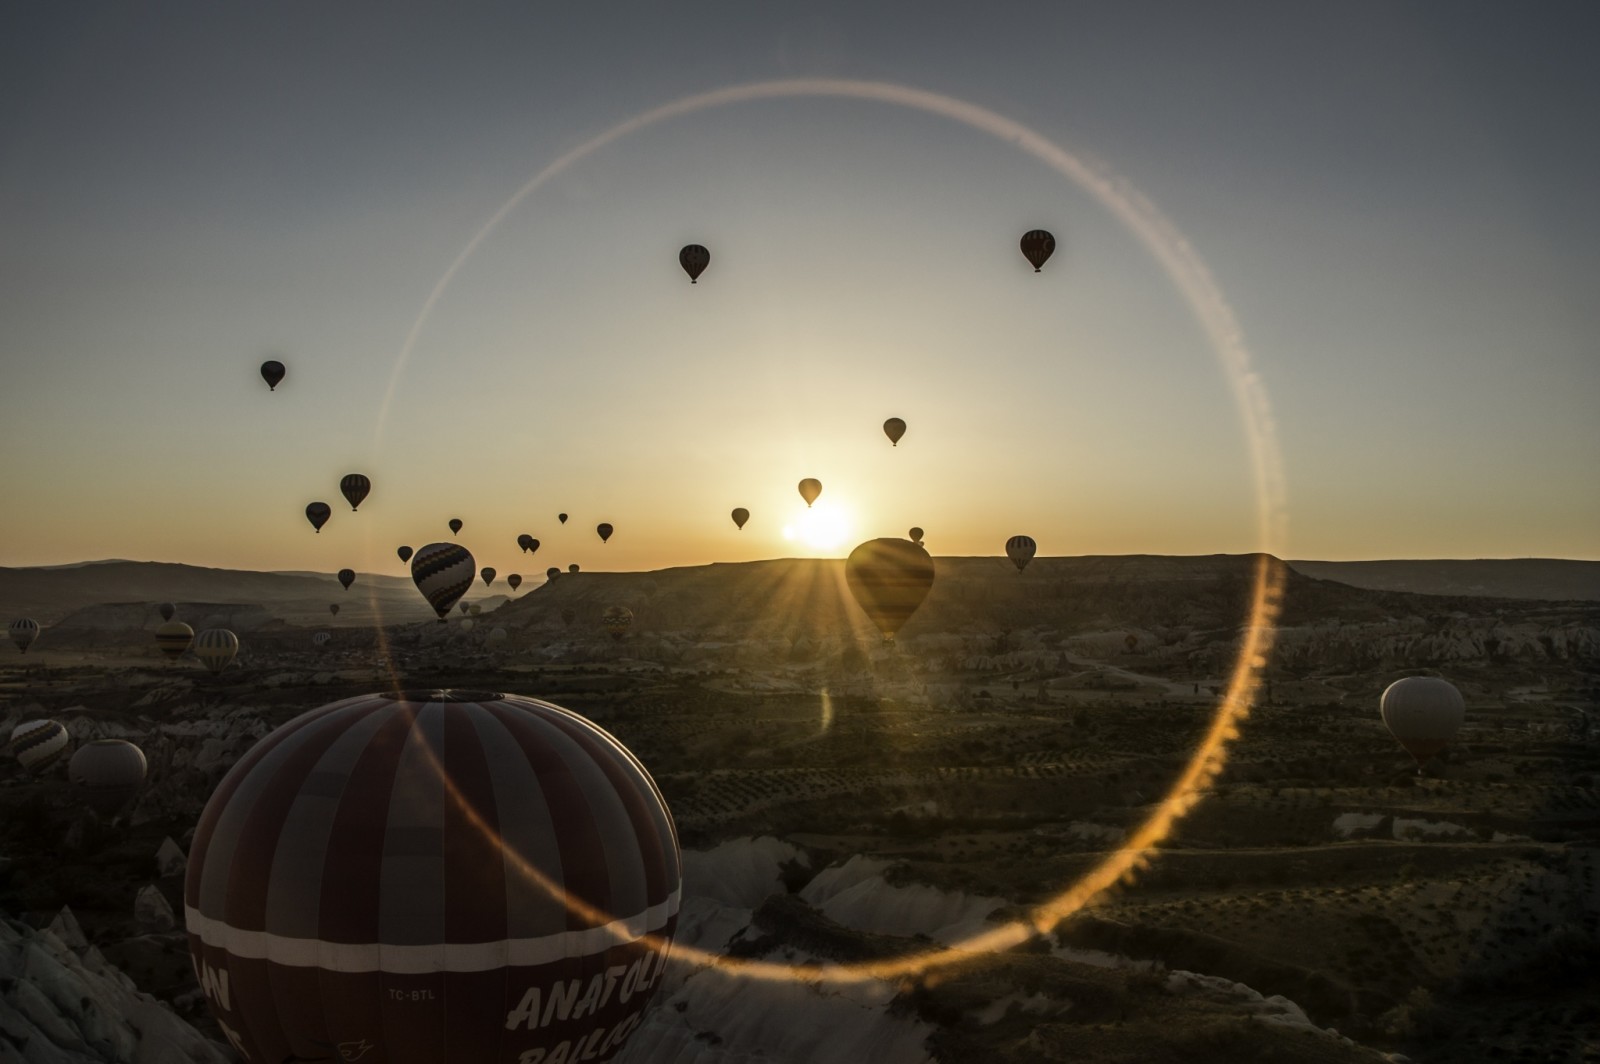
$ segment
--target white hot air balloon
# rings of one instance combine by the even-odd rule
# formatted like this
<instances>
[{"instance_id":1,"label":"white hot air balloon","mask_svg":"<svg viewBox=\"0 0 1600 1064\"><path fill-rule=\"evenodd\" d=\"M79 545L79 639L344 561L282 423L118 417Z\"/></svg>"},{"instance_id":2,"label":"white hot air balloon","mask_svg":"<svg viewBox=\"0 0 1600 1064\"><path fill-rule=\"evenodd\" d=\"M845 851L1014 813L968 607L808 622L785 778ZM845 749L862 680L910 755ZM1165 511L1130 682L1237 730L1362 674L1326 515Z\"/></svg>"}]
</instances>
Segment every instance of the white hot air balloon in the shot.
<instances>
[{"instance_id":1,"label":"white hot air balloon","mask_svg":"<svg viewBox=\"0 0 1600 1064\"><path fill-rule=\"evenodd\" d=\"M62 758L70 745L70 737L65 727L59 722L47 719L24 722L13 729L7 748L26 771L32 774L40 774Z\"/></svg>"},{"instance_id":2,"label":"white hot air balloon","mask_svg":"<svg viewBox=\"0 0 1600 1064\"><path fill-rule=\"evenodd\" d=\"M1385 724L1397 740L1413 756L1419 767L1449 744L1463 722L1466 709L1463 697L1455 686L1440 678L1418 676L1403 678L1389 685L1380 698L1380 711Z\"/></svg>"},{"instance_id":3,"label":"white hot air balloon","mask_svg":"<svg viewBox=\"0 0 1600 1064\"><path fill-rule=\"evenodd\" d=\"M239 640L234 633L227 629L215 628L205 630L196 635L192 648L195 655L211 672L220 673L234 660L239 648Z\"/></svg>"}]
</instances>

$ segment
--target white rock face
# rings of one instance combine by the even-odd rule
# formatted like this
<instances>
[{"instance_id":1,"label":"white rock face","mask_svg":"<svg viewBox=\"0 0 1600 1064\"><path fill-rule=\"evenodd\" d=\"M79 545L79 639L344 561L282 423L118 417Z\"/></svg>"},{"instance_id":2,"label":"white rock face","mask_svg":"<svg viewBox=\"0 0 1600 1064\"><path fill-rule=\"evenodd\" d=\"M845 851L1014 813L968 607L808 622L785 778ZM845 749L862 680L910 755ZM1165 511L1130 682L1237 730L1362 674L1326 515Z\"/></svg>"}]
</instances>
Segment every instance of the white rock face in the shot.
<instances>
[{"instance_id":1,"label":"white rock face","mask_svg":"<svg viewBox=\"0 0 1600 1064\"><path fill-rule=\"evenodd\" d=\"M809 867L809 858L795 846L771 837L729 840L708 851L687 851L683 852L684 894L718 902L726 906L754 909L768 896L786 891L781 878L781 865L793 861Z\"/></svg>"},{"instance_id":2,"label":"white rock face","mask_svg":"<svg viewBox=\"0 0 1600 1064\"><path fill-rule=\"evenodd\" d=\"M903 936L921 933L949 946L988 929L987 916L1005 904L1003 899L943 891L919 883L897 888L888 884L883 875L889 862L856 855L842 866L821 871L801 892L801 898L836 922L858 930Z\"/></svg>"},{"instance_id":3,"label":"white rock face","mask_svg":"<svg viewBox=\"0 0 1600 1064\"><path fill-rule=\"evenodd\" d=\"M170 904L160 890L153 884L149 884L140 890L136 897L134 906L135 918L142 931L149 933L161 933L173 930L176 925L175 915Z\"/></svg>"},{"instance_id":4,"label":"white rock face","mask_svg":"<svg viewBox=\"0 0 1600 1064\"><path fill-rule=\"evenodd\" d=\"M54 1064L230 1064L232 1056L202 1036L155 999L138 991L130 979L109 963L91 946L74 948L52 931L38 931L0 916L0 1016L0 1061ZM67 912L57 920L77 925Z\"/></svg>"}]
</instances>

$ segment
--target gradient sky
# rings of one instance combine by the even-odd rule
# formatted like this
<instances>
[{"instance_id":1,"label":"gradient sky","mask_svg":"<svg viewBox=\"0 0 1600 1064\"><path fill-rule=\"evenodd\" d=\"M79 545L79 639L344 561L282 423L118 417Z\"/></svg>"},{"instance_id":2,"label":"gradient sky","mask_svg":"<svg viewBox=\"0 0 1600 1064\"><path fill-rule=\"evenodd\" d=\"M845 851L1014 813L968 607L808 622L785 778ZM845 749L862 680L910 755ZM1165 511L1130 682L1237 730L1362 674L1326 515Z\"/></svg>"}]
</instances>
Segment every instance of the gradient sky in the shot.
<instances>
[{"instance_id":1,"label":"gradient sky","mask_svg":"<svg viewBox=\"0 0 1600 1064\"><path fill-rule=\"evenodd\" d=\"M1591 59L1600 13L1593 4L1440 3L972 4L961 14L924 4L460 5L9 5L0 16L0 564L15 566L118 556L236 567L401 572L393 548L443 538L452 515L482 564L534 573L551 564L630 569L847 550L857 540L923 526L933 554L993 554L1017 531L1034 535L1043 554L1239 552L1258 549L1248 448L1229 382L1185 302L1147 251L1090 196L1033 157L950 119L864 100L804 99L735 104L658 124L597 151L524 200L461 267L401 363L405 341L432 289L478 229L536 172L593 136L646 110L701 91L780 78L840 77L910 85L992 109L1122 177L1184 233L1234 307L1272 403L1288 481L1289 536L1280 553L1305 558L1600 556L1600 81ZM842 548L816 548L780 534L803 510L794 484L812 475L851 524ZM1037 277L1016 250L1022 231L1049 227L1061 248ZM356 516L336 495L343 472L368 472L376 489ZM675 261L690 240L709 246L713 265L692 288ZM314 498L336 505L332 523L314 536L301 511ZM275 395L255 375L267 356L290 366ZM892 414L911 424L898 449L878 429ZM545 544L532 560L513 546L524 530ZM727 516L741 504L755 515L741 534ZM618 529L604 548L592 530L603 519Z\"/></svg>"}]
</instances>

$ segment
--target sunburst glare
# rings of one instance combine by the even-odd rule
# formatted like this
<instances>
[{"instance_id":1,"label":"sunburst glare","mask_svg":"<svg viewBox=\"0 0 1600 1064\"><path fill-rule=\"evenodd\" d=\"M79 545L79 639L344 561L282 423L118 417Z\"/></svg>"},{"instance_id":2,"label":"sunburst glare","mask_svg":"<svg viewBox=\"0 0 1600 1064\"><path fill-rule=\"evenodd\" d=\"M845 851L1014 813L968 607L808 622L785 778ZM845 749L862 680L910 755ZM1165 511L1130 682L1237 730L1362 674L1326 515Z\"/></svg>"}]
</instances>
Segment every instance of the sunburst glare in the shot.
<instances>
[{"instance_id":1,"label":"sunburst glare","mask_svg":"<svg viewBox=\"0 0 1600 1064\"><path fill-rule=\"evenodd\" d=\"M815 505L802 511L782 528L782 534L785 540L796 541L815 550L833 550L845 544L851 535L853 524L850 513L845 507L826 501L818 501Z\"/></svg>"}]
</instances>

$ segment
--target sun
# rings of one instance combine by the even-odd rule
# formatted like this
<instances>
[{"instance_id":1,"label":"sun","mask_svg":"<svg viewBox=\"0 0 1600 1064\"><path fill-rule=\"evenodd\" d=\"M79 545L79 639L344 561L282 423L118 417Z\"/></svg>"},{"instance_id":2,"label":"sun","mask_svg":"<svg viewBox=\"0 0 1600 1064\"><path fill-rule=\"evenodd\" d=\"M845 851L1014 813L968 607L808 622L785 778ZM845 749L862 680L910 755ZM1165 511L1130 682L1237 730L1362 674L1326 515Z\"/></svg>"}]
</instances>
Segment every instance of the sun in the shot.
<instances>
[{"instance_id":1,"label":"sun","mask_svg":"<svg viewBox=\"0 0 1600 1064\"><path fill-rule=\"evenodd\" d=\"M811 548L818 550L831 550L842 546L849 538L852 524L848 511L837 504L819 500L815 505L799 512L794 519L783 527L782 534L786 540L796 540Z\"/></svg>"}]
</instances>

